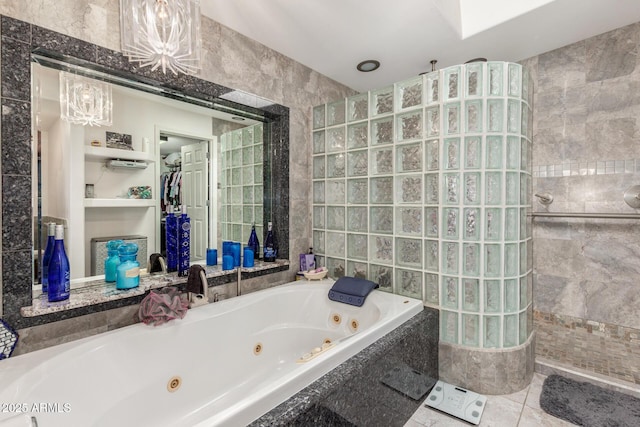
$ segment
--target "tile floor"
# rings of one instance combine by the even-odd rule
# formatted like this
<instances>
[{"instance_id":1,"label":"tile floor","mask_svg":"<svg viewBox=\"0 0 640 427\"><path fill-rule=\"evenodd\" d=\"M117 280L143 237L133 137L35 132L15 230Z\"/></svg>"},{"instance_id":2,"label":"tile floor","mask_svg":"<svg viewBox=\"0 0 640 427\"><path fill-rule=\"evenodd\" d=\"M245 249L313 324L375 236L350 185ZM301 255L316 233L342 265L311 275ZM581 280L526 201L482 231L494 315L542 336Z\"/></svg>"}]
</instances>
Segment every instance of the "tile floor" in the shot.
<instances>
[{"instance_id":1,"label":"tile floor","mask_svg":"<svg viewBox=\"0 0 640 427\"><path fill-rule=\"evenodd\" d=\"M543 411L539 405L539 398L545 376L535 372L531 383L528 387L514 394L494 396L487 396L487 403L479 425L483 427L527 427L540 426L549 427L572 426L574 425L552 416ZM435 426L468 427L473 425L426 407L422 404L412 417L405 425L405 427L428 427Z\"/></svg>"}]
</instances>

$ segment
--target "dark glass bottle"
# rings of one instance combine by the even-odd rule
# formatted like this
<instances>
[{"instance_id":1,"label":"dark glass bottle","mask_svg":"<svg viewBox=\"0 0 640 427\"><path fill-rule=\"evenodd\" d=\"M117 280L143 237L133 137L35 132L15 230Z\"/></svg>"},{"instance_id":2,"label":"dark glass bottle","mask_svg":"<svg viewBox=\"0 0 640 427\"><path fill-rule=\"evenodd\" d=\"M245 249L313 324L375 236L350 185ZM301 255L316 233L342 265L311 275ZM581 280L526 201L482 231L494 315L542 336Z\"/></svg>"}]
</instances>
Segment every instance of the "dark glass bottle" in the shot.
<instances>
[{"instance_id":1,"label":"dark glass bottle","mask_svg":"<svg viewBox=\"0 0 640 427\"><path fill-rule=\"evenodd\" d=\"M277 253L277 245L275 235L272 228L272 222L268 222L268 229L265 240L264 247L264 262L275 262Z\"/></svg>"},{"instance_id":2,"label":"dark glass bottle","mask_svg":"<svg viewBox=\"0 0 640 427\"><path fill-rule=\"evenodd\" d=\"M187 214L187 206L182 204L182 214L177 219L177 225L176 227L178 235L178 239L177 243L178 247L178 276L188 276L190 265L190 231L191 227L190 218Z\"/></svg>"},{"instance_id":3,"label":"dark glass bottle","mask_svg":"<svg viewBox=\"0 0 640 427\"><path fill-rule=\"evenodd\" d=\"M178 241L177 218L173 212L173 206L167 206L167 212L165 228L166 232L166 251L167 269L170 273L178 270Z\"/></svg>"},{"instance_id":4,"label":"dark glass bottle","mask_svg":"<svg viewBox=\"0 0 640 427\"><path fill-rule=\"evenodd\" d=\"M255 230L255 223L252 223L252 228L248 242L248 247L252 249L254 256L255 260L259 259L260 244Z\"/></svg>"},{"instance_id":5,"label":"dark glass bottle","mask_svg":"<svg viewBox=\"0 0 640 427\"><path fill-rule=\"evenodd\" d=\"M48 293L48 269L50 262L51 257L55 243L55 230L56 224L52 222L48 224L48 236L46 245L42 260L42 294Z\"/></svg>"},{"instance_id":6,"label":"dark glass bottle","mask_svg":"<svg viewBox=\"0 0 640 427\"><path fill-rule=\"evenodd\" d=\"M69 261L64 248L64 232L63 225L56 225L55 230L55 242L48 269L48 302L62 301L68 299L70 295L70 268Z\"/></svg>"}]
</instances>

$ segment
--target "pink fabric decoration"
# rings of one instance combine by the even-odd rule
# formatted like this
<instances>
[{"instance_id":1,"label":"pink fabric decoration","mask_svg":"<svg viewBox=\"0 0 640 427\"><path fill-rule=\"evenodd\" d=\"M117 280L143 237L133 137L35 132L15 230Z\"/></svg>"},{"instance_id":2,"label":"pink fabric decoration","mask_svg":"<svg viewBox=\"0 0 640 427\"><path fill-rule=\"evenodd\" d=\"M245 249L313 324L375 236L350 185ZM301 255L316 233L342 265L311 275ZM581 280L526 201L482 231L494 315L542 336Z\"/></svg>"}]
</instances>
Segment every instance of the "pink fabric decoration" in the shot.
<instances>
[{"instance_id":1,"label":"pink fabric decoration","mask_svg":"<svg viewBox=\"0 0 640 427\"><path fill-rule=\"evenodd\" d=\"M148 325L157 326L174 319L182 319L186 314L188 307L188 300L182 298L179 290L173 287L169 287L156 291L152 291L141 301L138 314L140 321Z\"/></svg>"}]
</instances>

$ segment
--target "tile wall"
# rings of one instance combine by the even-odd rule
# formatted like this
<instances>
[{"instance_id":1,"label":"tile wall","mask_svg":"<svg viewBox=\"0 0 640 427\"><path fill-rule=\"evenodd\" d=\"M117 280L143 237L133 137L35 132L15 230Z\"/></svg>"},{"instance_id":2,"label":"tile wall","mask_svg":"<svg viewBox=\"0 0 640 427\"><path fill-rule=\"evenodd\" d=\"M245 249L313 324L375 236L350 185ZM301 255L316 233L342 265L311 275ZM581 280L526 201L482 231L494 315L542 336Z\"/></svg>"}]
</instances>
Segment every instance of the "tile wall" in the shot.
<instances>
[{"instance_id":1,"label":"tile wall","mask_svg":"<svg viewBox=\"0 0 640 427\"><path fill-rule=\"evenodd\" d=\"M630 186L640 184L640 121L640 23L636 23L521 61L530 70L536 90L534 104L533 193L551 193L555 200L548 207L533 200L533 210L563 213L639 213L623 201L623 194ZM533 223L534 253L534 304L537 336L536 351L537 357L631 382L640 383L638 364L638 344L634 337L640 336L640 281L640 230L637 219L536 218ZM617 367L619 361L631 363L635 368L634 373Z\"/></svg>"}]
</instances>

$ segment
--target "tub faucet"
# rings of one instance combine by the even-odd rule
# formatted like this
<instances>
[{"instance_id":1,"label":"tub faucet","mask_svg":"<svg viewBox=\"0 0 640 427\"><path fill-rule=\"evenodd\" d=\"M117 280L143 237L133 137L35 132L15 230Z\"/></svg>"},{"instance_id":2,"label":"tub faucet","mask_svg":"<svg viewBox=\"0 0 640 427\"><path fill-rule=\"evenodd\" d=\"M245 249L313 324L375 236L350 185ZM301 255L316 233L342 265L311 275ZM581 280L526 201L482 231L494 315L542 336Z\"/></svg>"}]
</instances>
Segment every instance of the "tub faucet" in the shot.
<instances>
[{"instance_id":1,"label":"tub faucet","mask_svg":"<svg viewBox=\"0 0 640 427\"><path fill-rule=\"evenodd\" d=\"M199 265L192 265L189 270L189 275L187 281L187 290L189 294L189 307L192 308L207 304L208 304L208 284L205 271L203 267Z\"/></svg>"}]
</instances>

